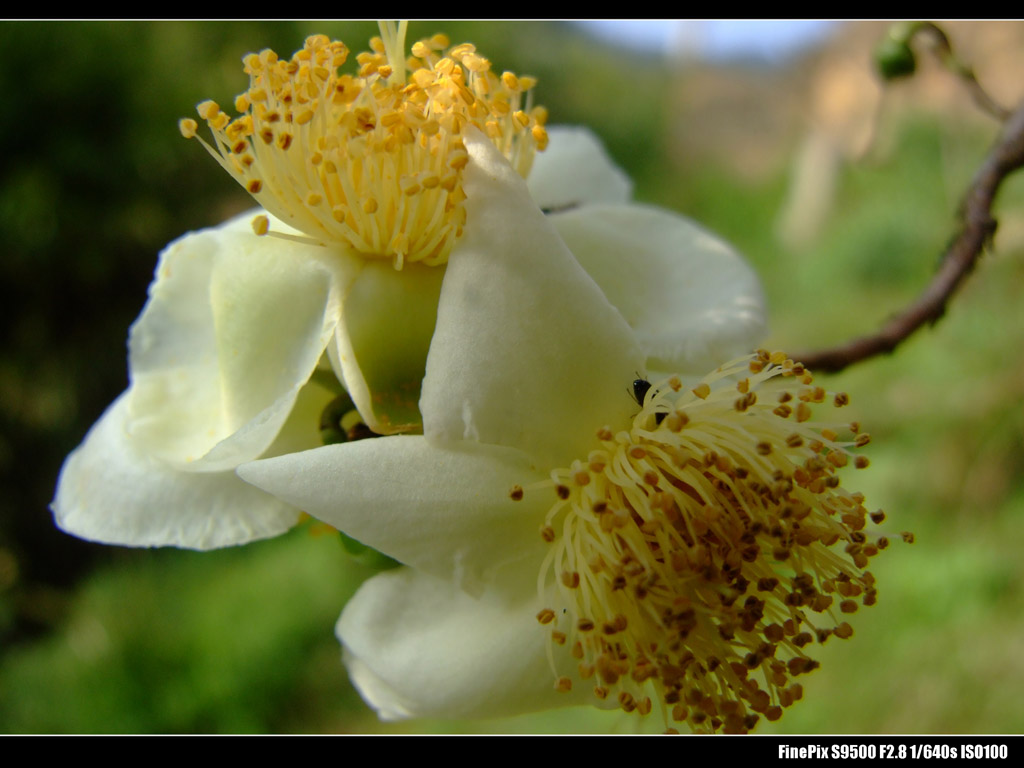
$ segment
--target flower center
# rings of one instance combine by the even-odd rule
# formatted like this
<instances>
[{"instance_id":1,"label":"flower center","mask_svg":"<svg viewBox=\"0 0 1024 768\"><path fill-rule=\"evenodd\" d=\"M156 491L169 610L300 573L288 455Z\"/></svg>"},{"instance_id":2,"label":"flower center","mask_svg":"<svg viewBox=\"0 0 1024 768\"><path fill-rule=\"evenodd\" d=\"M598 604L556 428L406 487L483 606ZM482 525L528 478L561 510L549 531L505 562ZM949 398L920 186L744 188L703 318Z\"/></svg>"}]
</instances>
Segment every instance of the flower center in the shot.
<instances>
[{"instance_id":1,"label":"flower center","mask_svg":"<svg viewBox=\"0 0 1024 768\"><path fill-rule=\"evenodd\" d=\"M635 390L645 401L629 430L613 434L607 427L596 433L600 444L585 460L551 473L557 495L540 532L551 545L537 584L549 605L537 617L551 632L550 658L564 645L578 663L578 682L591 681L596 698L616 700L623 710L649 714L656 700L665 717L703 731L747 732L762 715L773 721L803 693L794 678L819 666L807 653L810 644L853 634L844 617L876 601L875 579L865 566L889 542L884 536L865 535L866 517L881 523L884 512L867 513L862 495L841 488L836 470L850 463L865 468L868 460L849 451L869 442L857 424L829 425L809 422L811 404L829 400L840 408L849 398L812 385L812 375L782 354L762 352L724 365L690 390L676 377ZM564 676L555 682L558 690L570 690L575 680ZM839 441L839 432L852 432L852 439Z\"/></svg>"},{"instance_id":2,"label":"flower center","mask_svg":"<svg viewBox=\"0 0 1024 768\"><path fill-rule=\"evenodd\" d=\"M213 133L213 146L203 143L217 161L270 213L319 242L343 242L365 256L392 259L398 270L406 262L444 264L466 221L461 175L469 157L461 137L467 124L483 130L523 177L529 173L535 151L546 147L545 109L530 106L535 79L491 72L491 64L468 43L451 47L442 34L414 44L408 61L404 53L406 23L381 22L382 37L371 39L371 51L357 55L357 75L338 74L349 53L345 45L321 35L310 36L290 60L282 60L270 49L244 57L244 68L251 81L248 90L236 98L235 107L241 115L232 120L211 100L196 108ZM186 118L178 124L185 138L196 137L197 122ZM267 233L267 219L253 222L258 235Z\"/></svg>"}]
</instances>

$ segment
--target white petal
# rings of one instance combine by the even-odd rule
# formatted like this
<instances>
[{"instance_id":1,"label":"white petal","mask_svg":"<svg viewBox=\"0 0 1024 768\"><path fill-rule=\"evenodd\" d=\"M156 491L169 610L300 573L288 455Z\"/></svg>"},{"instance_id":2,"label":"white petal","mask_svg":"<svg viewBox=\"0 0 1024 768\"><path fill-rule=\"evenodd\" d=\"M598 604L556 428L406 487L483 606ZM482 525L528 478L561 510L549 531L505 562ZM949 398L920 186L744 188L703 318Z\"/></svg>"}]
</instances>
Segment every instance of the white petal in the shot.
<instances>
[{"instance_id":1,"label":"white petal","mask_svg":"<svg viewBox=\"0 0 1024 768\"><path fill-rule=\"evenodd\" d=\"M542 606L535 594L515 601L500 600L489 594L474 599L450 584L408 568L380 574L366 582L348 603L337 625L337 633L345 648L344 656L351 678L363 697L385 721L415 717L473 718L506 716L593 701L589 686L578 685L569 693L555 692L554 682L565 670L554 671L546 659L549 631L537 622L536 615ZM568 654L555 654L563 663Z\"/></svg>"},{"instance_id":2,"label":"white petal","mask_svg":"<svg viewBox=\"0 0 1024 768\"><path fill-rule=\"evenodd\" d=\"M123 395L115 401L88 434L84 443L69 456L60 473L56 496L51 506L58 526L76 536L105 543L138 546L174 546L197 549L209 549L239 544L280 534L298 522L299 511L245 483L232 472L182 472L148 455L126 430L127 396Z\"/></svg>"},{"instance_id":3,"label":"white petal","mask_svg":"<svg viewBox=\"0 0 1024 768\"><path fill-rule=\"evenodd\" d=\"M261 456L263 458L305 451L323 445L323 438L320 426L321 417L326 406L339 395L340 384L330 388L323 386L314 378L302 388L284 424L273 442Z\"/></svg>"},{"instance_id":4,"label":"white petal","mask_svg":"<svg viewBox=\"0 0 1024 768\"><path fill-rule=\"evenodd\" d=\"M531 194L538 205L547 210L556 210L592 203L626 203L631 199L632 183L626 174L612 162L599 139L588 128L573 126L553 126L547 128L550 141L547 150L536 154L527 182Z\"/></svg>"},{"instance_id":5,"label":"white petal","mask_svg":"<svg viewBox=\"0 0 1024 768\"><path fill-rule=\"evenodd\" d=\"M430 267L415 263L405 265L402 270L395 270L390 261L368 260L344 300L343 316L332 352L332 358L357 408L368 426L380 435L421 428L422 421L418 406L428 351L435 325L444 267Z\"/></svg>"},{"instance_id":6,"label":"white petal","mask_svg":"<svg viewBox=\"0 0 1024 768\"><path fill-rule=\"evenodd\" d=\"M130 344L131 389L129 431L153 456L182 469L210 471L231 468L262 453L274 438L288 414L302 385L307 381L340 319L340 296L357 271L360 262L341 252L253 235L236 221L225 227L184 236L163 251L145 310L132 328Z\"/></svg>"},{"instance_id":7,"label":"white petal","mask_svg":"<svg viewBox=\"0 0 1024 768\"><path fill-rule=\"evenodd\" d=\"M555 499L552 491L529 491L522 501L512 501L509 494L514 484L527 485L541 478L529 468L527 458L515 451L494 446L471 446L465 451L440 450L417 436L396 436L321 447L310 451L244 464L237 471L243 479L347 533L352 537L407 564L441 578L454 580L461 588L479 594L485 582L492 582L498 571L521 561L533 562L534 578L545 550L539 532L543 516Z\"/></svg>"},{"instance_id":8,"label":"white petal","mask_svg":"<svg viewBox=\"0 0 1024 768\"><path fill-rule=\"evenodd\" d=\"M700 374L755 347L766 335L765 300L757 274L727 243L687 219L664 210L648 206L595 205L548 216L578 260L632 326L648 357L648 367L675 372Z\"/></svg>"},{"instance_id":9,"label":"white petal","mask_svg":"<svg viewBox=\"0 0 1024 768\"><path fill-rule=\"evenodd\" d=\"M452 444L466 440L521 448L536 458L538 468L566 467L573 459L586 457L599 427L624 425L635 408L627 388L643 365L643 355L628 324L581 268L530 196L523 182L489 141L476 131L467 131L465 140L471 159L465 171L467 222L464 236L449 258L421 402L427 440Z\"/></svg>"}]
</instances>

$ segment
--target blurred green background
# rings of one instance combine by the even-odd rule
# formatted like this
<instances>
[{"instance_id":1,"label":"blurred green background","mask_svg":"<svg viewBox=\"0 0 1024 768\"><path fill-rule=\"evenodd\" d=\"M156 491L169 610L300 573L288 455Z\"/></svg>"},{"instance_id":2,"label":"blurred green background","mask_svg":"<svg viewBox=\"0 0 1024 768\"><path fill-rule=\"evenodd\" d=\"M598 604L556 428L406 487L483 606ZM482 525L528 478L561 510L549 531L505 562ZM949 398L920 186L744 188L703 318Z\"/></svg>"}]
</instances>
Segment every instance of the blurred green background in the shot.
<instances>
[{"instance_id":1,"label":"blurred green background","mask_svg":"<svg viewBox=\"0 0 1024 768\"><path fill-rule=\"evenodd\" d=\"M17 107L0 126L5 152L0 169L0 305L4 306L0 362L0 731L9 733L264 732L629 732L636 719L582 708L500 721L380 724L348 684L332 628L345 601L371 572L346 556L337 540L307 525L280 539L214 553L105 547L77 540L56 530L47 508L62 460L127 383L125 338L143 303L159 249L188 230L213 225L252 204L197 145L181 139L175 123L205 97L226 103L245 87L241 55L267 46L287 55L312 32L324 32L361 51L376 26L364 23L38 23L0 22L0 92ZM454 42L471 39L499 68L539 76L538 101L549 107L552 122L589 124L636 182L636 197L692 216L732 241L760 270L771 305L771 346L798 352L871 331L922 289L955 228L956 204L999 127L975 111L962 88L929 59L916 79L882 93L871 77L869 53L884 24L843 25L826 48L774 69L752 62L720 66L645 56L594 42L566 23L415 23L410 40L445 30ZM879 605L858 614L852 641L831 640L819 653L823 668L804 679L805 700L759 732L1008 733L1024 731L1024 558L1024 311L1024 183L1016 177L1000 193L996 242L938 326L918 333L892 357L870 360L826 381L852 394L852 409L873 435L870 470L851 478L897 530L916 531L915 546L895 545L872 565L880 587ZM1017 22L949 25L954 43L1006 106L1017 104L1024 36Z\"/></svg>"}]
</instances>

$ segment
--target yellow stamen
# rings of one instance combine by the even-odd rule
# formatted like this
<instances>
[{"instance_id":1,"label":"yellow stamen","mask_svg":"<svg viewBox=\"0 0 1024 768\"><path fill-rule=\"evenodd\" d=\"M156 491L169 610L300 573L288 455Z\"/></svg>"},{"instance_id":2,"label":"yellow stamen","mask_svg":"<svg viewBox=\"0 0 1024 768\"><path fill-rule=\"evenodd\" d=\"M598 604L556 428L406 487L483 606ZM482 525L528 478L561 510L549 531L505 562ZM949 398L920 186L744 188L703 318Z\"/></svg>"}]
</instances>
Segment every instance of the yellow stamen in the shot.
<instances>
[{"instance_id":1,"label":"yellow stamen","mask_svg":"<svg viewBox=\"0 0 1024 768\"><path fill-rule=\"evenodd\" d=\"M544 540L552 544L537 581L540 593L549 604L537 619L565 637L584 679L596 671L598 699L613 695L624 710L649 713L652 693L665 716L702 731L747 732L762 716L773 721L803 693L792 679L819 666L804 649L812 642L851 637L853 630L843 617L877 600L868 559L886 547L889 540L864 534L868 515L863 496L841 488L837 475L859 440L839 440L849 425L810 423L808 402L823 403L825 390L809 387L811 374L780 353L763 352L722 366L690 391L677 386L678 378L653 385L630 429L614 435L607 428L598 432L599 447L571 467L551 472L557 498L543 522ZM801 399L797 410L775 407L782 389ZM849 402L845 395L832 400L837 408ZM885 519L880 510L869 515L875 523ZM744 408L737 408L736 390L743 394ZM553 667L555 646L549 646Z\"/></svg>"},{"instance_id":2,"label":"yellow stamen","mask_svg":"<svg viewBox=\"0 0 1024 768\"><path fill-rule=\"evenodd\" d=\"M406 262L443 265L464 227L465 215L461 173L469 160L462 137L467 125L474 125L492 140L522 176L528 175L535 152L546 146L545 112L532 106L530 90L536 80L507 73L498 75L470 43L448 48L447 38L436 36L413 45L413 58L405 59L406 23L381 22L381 37L370 40L371 51L358 54L358 76L338 73L350 53L344 44L321 35L311 36L288 61L267 50L242 59L251 84L233 103L241 114L233 120L213 101L202 102L196 110L213 132L213 145L200 139L214 158L271 214L320 243L343 243L364 256L391 259L398 269ZM185 138L196 137L197 121L183 118L178 127Z\"/></svg>"}]
</instances>

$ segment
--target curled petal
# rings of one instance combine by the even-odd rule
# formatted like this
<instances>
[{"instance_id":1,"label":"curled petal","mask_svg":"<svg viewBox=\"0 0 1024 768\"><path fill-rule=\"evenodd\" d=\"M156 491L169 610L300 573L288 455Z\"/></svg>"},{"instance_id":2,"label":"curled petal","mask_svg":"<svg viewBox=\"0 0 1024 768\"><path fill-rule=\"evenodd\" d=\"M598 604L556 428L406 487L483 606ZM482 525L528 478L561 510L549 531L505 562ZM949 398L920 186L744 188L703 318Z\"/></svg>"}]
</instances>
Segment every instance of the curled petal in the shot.
<instances>
[{"instance_id":1,"label":"curled petal","mask_svg":"<svg viewBox=\"0 0 1024 768\"><path fill-rule=\"evenodd\" d=\"M630 324L648 357L649 368L697 375L755 347L766 334L765 298L757 275L741 256L721 239L681 216L650 206L594 205L549 216L561 238Z\"/></svg>"},{"instance_id":2,"label":"curled petal","mask_svg":"<svg viewBox=\"0 0 1024 768\"><path fill-rule=\"evenodd\" d=\"M131 390L129 395L127 427L137 444L164 462L188 471L226 470L261 454L273 441L296 399L318 362L339 321L341 293L354 276L358 262L341 252L254 235L235 224L184 236L163 251L147 306L132 329L130 341Z\"/></svg>"},{"instance_id":3,"label":"curled petal","mask_svg":"<svg viewBox=\"0 0 1024 768\"><path fill-rule=\"evenodd\" d=\"M174 546L204 550L238 544L282 534L299 520L299 510L243 482L232 471L206 472L183 472L151 456L126 429L128 396L124 394L114 402L89 433L84 443L69 456L61 470L56 496L51 505L58 526L69 533L87 539L131 546Z\"/></svg>"},{"instance_id":4,"label":"curled petal","mask_svg":"<svg viewBox=\"0 0 1024 768\"><path fill-rule=\"evenodd\" d=\"M547 633L535 617L541 606L536 594L513 600L471 597L450 583L404 567L376 576L365 583L347 605L337 625L337 633L345 648L344 658L353 681L363 697L385 721L416 717L474 718L508 716L586 702L590 687L578 686L570 692L555 692L553 671L546 657Z\"/></svg>"}]
</instances>

